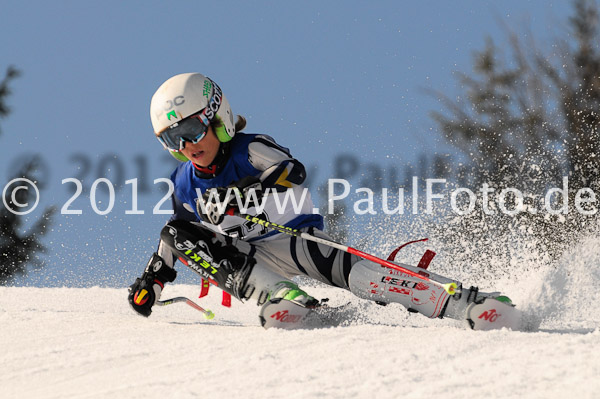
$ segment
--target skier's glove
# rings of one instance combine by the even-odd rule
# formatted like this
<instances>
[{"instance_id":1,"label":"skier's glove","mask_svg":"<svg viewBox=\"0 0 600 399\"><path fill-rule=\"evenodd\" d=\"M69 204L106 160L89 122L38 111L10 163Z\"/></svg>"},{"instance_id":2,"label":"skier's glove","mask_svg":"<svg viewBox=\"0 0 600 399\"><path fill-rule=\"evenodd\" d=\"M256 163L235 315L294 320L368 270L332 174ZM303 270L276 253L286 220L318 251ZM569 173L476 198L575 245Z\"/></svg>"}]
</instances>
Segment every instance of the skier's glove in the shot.
<instances>
[{"instance_id":1,"label":"skier's glove","mask_svg":"<svg viewBox=\"0 0 600 399\"><path fill-rule=\"evenodd\" d=\"M129 293L128 300L133 309L140 314L146 317L150 316L152 307L159 298L165 283L174 281L177 273L174 269L166 265L164 261L158 254L154 253L151 258L141 278L137 278L135 282L129 288Z\"/></svg>"},{"instance_id":2,"label":"skier's glove","mask_svg":"<svg viewBox=\"0 0 600 399\"><path fill-rule=\"evenodd\" d=\"M262 184L258 178L251 176L247 176L231 184L227 187L220 187L208 189L204 192L203 197L197 204L197 211L204 221L218 226L223 220L226 215L233 215L239 212L239 204L248 208L259 205L254 201L259 201L263 196ZM202 209L201 201L203 201L204 209Z\"/></svg>"}]
</instances>

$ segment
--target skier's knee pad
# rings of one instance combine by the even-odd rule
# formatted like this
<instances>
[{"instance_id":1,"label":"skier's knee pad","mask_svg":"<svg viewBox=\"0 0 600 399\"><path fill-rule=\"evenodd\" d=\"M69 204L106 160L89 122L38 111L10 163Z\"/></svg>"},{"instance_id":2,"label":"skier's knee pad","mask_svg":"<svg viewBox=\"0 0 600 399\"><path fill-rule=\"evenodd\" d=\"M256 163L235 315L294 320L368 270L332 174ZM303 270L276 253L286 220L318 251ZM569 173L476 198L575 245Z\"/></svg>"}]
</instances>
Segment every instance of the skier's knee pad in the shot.
<instances>
[{"instance_id":1,"label":"skier's knee pad","mask_svg":"<svg viewBox=\"0 0 600 399\"><path fill-rule=\"evenodd\" d=\"M362 298L385 303L399 303L412 312L417 312L431 318L439 317L442 315L449 296L443 288L407 274L378 264L367 260L363 260L354 264L349 276L349 284L351 292L357 296ZM412 266L402 264L401 266L415 272L424 272L431 279L443 283L451 282L452 280L434 274Z\"/></svg>"}]
</instances>

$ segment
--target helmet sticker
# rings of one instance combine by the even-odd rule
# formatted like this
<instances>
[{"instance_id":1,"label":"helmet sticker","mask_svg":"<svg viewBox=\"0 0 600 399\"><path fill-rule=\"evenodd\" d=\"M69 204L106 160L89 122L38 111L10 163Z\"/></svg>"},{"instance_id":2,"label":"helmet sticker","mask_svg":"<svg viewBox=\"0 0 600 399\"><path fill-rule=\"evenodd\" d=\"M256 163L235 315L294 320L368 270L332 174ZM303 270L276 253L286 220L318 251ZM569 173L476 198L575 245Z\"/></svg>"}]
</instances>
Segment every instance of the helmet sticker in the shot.
<instances>
[{"instance_id":1,"label":"helmet sticker","mask_svg":"<svg viewBox=\"0 0 600 399\"><path fill-rule=\"evenodd\" d=\"M177 96L171 100L166 100L163 107L163 111L158 108L158 106L154 113L157 118L161 116L159 115L164 111L169 111L174 108L174 107L183 105L185 102L185 97L182 95L178 95L180 96ZM170 112L165 115L169 117Z\"/></svg>"},{"instance_id":2,"label":"helmet sticker","mask_svg":"<svg viewBox=\"0 0 600 399\"><path fill-rule=\"evenodd\" d=\"M173 118L178 119L178 117L175 110L171 110L173 111L168 112L166 115L169 121L171 121L171 117L175 117Z\"/></svg>"},{"instance_id":3,"label":"helmet sticker","mask_svg":"<svg viewBox=\"0 0 600 399\"><path fill-rule=\"evenodd\" d=\"M210 122L219 109L222 101L222 93L220 87L213 82L212 83L213 88L214 86L214 91L212 96L210 99L209 103L202 113L201 117L203 116Z\"/></svg>"},{"instance_id":4,"label":"helmet sticker","mask_svg":"<svg viewBox=\"0 0 600 399\"><path fill-rule=\"evenodd\" d=\"M171 110L169 109L176 107L174 106L179 106L185 103L185 99L183 95L181 95L176 97L172 100L167 100L165 106L164 110Z\"/></svg>"},{"instance_id":5,"label":"helmet sticker","mask_svg":"<svg viewBox=\"0 0 600 399\"><path fill-rule=\"evenodd\" d=\"M203 91L203 95L208 99L211 91L212 85L209 80L205 80L204 83Z\"/></svg>"}]
</instances>

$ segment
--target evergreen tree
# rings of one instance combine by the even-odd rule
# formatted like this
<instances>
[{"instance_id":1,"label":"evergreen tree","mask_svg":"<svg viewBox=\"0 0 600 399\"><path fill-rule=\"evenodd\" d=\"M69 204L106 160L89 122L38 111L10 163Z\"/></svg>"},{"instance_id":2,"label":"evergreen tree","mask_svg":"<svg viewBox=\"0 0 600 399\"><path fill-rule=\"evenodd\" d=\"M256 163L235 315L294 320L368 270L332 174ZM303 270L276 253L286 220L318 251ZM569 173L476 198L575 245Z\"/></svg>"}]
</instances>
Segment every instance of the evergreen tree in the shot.
<instances>
[{"instance_id":1,"label":"evergreen tree","mask_svg":"<svg viewBox=\"0 0 600 399\"><path fill-rule=\"evenodd\" d=\"M487 183L496 190L495 194L508 187L514 187L526 194L524 211L513 217L498 213L498 200L490 201L496 215L486 215L481 212L482 196L478 198L479 207L470 216L451 219L439 226L438 232L449 240L458 235L482 242L493 240L499 233L510 234L515 231L530 231L536 238L541 249L553 258L559 256L566 247L596 224L597 215L582 215L574 207L577 190L588 187L597 193L600 186L600 61L598 21L598 4L591 0L573 0L574 12L568 21L569 31L547 51L541 51L533 40L510 31L505 51L489 37L484 49L475 53L472 73L458 73L460 95L453 97L438 95L444 107L443 112L434 112L433 116L442 134L461 153L464 164L458 177L475 188ZM563 176L568 176L569 214L550 215L543 210L544 195L550 187L563 187ZM513 197L506 208L513 209L517 202ZM489 250L497 250L498 246L489 241ZM554 204L553 209L561 208Z\"/></svg>"},{"instance_id":2,"label":"evergreen tree","mask_svg":"<svg viewBox=\"0 0 600 399\"><path fill-rule=\"evenodd\" d=\"M39 240L48 230L52 215L55 211L54 207L47 208L42 216L25 233L21 232L25 221L25 216L12 213L3 204L0 208L0 284L5 284L11 281L18 274L22 275L26 273L28 264L40 267L42 263L36 255L46 250ZM9 67L4 78L0 84L0 119L9 116L10 110L6 104L6 99L10 94L9 83L19 75L19 71L13 67ZM10 179L20 177L35 181L33 174L37 167L39 160L35 157L24 165L18 173ZM15 195L16 202L22 204L36 200L33 197L34 193L27 190L18 190ZM9 206L13 203L9 189L4 199Z\"/></svg>"}]
</instances>

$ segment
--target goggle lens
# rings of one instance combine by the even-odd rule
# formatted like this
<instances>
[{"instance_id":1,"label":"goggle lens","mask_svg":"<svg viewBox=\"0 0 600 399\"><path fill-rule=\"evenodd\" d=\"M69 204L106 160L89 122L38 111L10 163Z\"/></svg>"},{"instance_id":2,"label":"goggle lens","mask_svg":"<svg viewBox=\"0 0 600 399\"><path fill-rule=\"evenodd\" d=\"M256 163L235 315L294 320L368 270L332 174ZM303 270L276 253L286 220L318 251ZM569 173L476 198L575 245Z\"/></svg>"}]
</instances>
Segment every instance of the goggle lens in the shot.
<instances>
[{"instance_id":1,"label":"goggle lens","mask_svg":"<svg viewBox=\"0 0 600 399\"><path fill-rule=\"evenodd\" d=\"M158 136L159 141L170 151L179 152L185 147L185 143L188 142L195 144L202 140L206 134L209 127L202 122L199 113L183 120L182 122L175 124L164 131Z\"/></svg>"}]
</instances>

